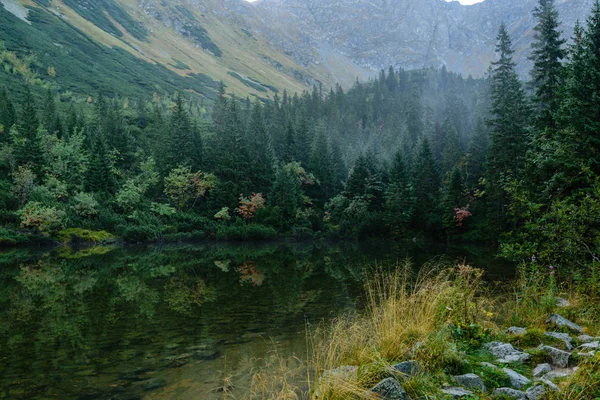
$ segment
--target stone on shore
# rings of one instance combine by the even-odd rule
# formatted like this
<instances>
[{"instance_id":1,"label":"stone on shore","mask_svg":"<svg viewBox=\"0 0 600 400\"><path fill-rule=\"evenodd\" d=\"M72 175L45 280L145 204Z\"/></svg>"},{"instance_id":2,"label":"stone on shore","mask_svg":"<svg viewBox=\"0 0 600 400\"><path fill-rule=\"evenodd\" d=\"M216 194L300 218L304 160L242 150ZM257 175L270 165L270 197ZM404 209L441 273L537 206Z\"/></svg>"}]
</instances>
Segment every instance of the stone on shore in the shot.
<instances>
[{"instance_id":1,"label":"stone on shore","mask_svg":"<svg viewBox=\"0 0 600 400\"><path fill-rule=\"evenodd\" d=\"M389 400L407 400L408 398L407 394L400 383L395 379L390 377L385 379L379 383L371 389L372 392L378 394L380 399Z\"/></svg>"},{"instance_id":2,"label":"stone on shore","mask_svg":"<svg viewBox=\"0 0 600 400\"><path fill-rule=\"evenodd\" d=\"M451 387L449 388L441 389L441 392L449 396L453 399L460 399L469 396L473 396L474 394L473 392L462 388L456 387Z\"/></svg>"},{"instance_id":3,"label":"stone on shore","mask_svg":"<svg viewBox=\"0 0 600 400\"><path fill-rule=\"evenodd\" d=\"M509 368L504 368L503 370L508 376L510 380L512 388L519 389L529 384L531 381L526 377Z\"/></svg>"},{"instance_id":4,"label":"stone on shore","mask_svg":"<svg viewBox=\"0 0 600 400\"><path fill-rule=\"evenodd\" d=\"M516 349L510 344L499 342L490 342L483 347L496 357L498 358L497 362L504 363L512 363L517 362L521 363L526 362L532 357L528 354L523 352Z\"/></svg>"},{"instance_id":5,"label":"stone on shore","mask_svg":"<svg viewBox=\"0 0 600 400\"><path fill-rule=\"evenodd\" d=\"M567 367L571 353L549 346L541 346L540 348L547 354L552 358L552 364L558 367L563 368Z\"/></svg>"},{"instance_id":6,"label":"stone on shore","mask_svg":"<svg viewBox=\"0 0 600 400\"><path fill-rule=\"evenodd\" d=\"M535 385L526 390L525 394L528 400L537 400L543 396L546 392L546 388L542 385Z\"/></svg>"},{"instance_id":7,"label":"stone on shore","mask_svg":"<svg viewBox=\"0 0 600 400\"><path fill-rule=\"evenodd\" d=\"M547 325L555 327L560 329L561 328L567 329L576 333L583 334L583 330L580 326L565 318L558 314L551 314L548 318L546 322Z\"/></svg>"},{"instance_id":8,"label":"stone on shore","mask_svg":"<svg viewBox=\"0 0 600 400\"><path fill-rule=\"evenodd\" d=\"M519 390L517 390L510 388L498 388L494 391L494 395L502 395L507 396L513 399L526 400L527 400L525 393Z\"/></svg>"},{"instance_id":9,"label":"stone on shore","mask_svg":"<svg viewBox=\"0 0 600 400\"><path fill-rule=\"evenodd\" d=\"M470 389L476 389L480 391L485 392L486 390L483 379L472 373L462 375L453 377L457 384L463 387Z\"/></svg>"},{"instance_id":10,"label":"stone on shore","mask_svg":"<svg viewBox=\"0 0 600 400\"><path fill-rule=\"evenodd\" d=\"M521 335L527 333L527 329L519 327L513 326L514 327L509 327L506 331L506 333L514 335Z\"/></svg>"},{"instance_id":11,"label":"stone on shore","mask_svg":"<svg viewBox=\"0 0 600 400\"><path fill-rule=\"evenodd\" d=\"M552 371L552 368L550 364L546 363L542 364L540 364L535 367L533 371L533 375L534 377L538 377Z\"/></svg>"},{"instance_id":12,"label":"stone on shore","mask_svg":"<svg viewBox=\"0 0 600 400\"><path fill-rule=\"evenodd\" d=\"M398 373L405 377L411 377L416 375L422 370L418 362L413 360L405 361L392 366L393 373Z\"/></svg>"},{"instance_id":13,"label":"stone on shore","mask_svg":"<svg viewBox=\"0 0 600 400\"><path fill-rule=\"evenodd\" d=\"M571 350L573 349L572 341L573 339L570 335L566 333L554 332L546 332L545 335L546 336L561 340L565 343L566 349L570 351Z\"/></svg>"}]
</instances>

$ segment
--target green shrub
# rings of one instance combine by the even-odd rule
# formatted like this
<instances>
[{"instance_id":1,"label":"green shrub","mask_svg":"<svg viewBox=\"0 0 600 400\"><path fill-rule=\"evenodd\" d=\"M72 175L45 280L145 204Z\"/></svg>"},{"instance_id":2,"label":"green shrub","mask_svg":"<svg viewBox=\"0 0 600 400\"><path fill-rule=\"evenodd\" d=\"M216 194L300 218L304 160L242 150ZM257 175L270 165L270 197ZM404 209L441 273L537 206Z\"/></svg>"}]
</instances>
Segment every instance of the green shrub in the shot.
<instances>
[{"instance_id":1,"label":"green shrub","mask_svg":"<svg viewBox=\"0 0 600 400\"><path fill-rule=\"evenodd\" d=\"M64 243L91 242L97 243L100 242L105 242L109 241L113 239L112 235L105 231L94 231L85 229L77 228L69 228L61 230L57 234L57 238Z\"/></svg>"},{"instance_id":2,"label":"green shrub","mask_svg":"<svg viewBox=\"0 0 600 400\"><path fill-rule=\"evenodd\" d=\"M216 237L219 240L231 240L235 241L252 240L265 240L277 238L277 233L273 228L258 224L249 224L237 223L230 226L219 226L217 230Z\"/></svg>"},{"instance_id":3,"label":"green shrub","mask_svg":"<svg viewBox=\"0 0 600 400\"><path fill-rule=\"evenodd\" d=\"M0 227L0 246L5 245L13 245L27 243L29 239L26 236L16 232L14 232L3 227Z\"/></svg>"}]
</instances>

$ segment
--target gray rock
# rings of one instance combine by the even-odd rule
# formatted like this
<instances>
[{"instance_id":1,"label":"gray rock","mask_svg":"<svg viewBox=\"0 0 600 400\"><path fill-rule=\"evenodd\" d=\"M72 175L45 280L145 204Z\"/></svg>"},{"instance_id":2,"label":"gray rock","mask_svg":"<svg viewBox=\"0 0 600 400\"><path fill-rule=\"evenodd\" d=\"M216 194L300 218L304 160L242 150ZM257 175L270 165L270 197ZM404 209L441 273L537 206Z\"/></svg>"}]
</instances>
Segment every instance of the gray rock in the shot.
<instances>
[{"instance_id":1,"label":"gray rock","mask_svg":"<svg viewBox=\"0 0 600 400\"><path fill-rule=\"evenodd\" d=\"M400 383L396 380L392 378L386 378L371 389L372 392L378 394L380 399L391 400L406 400L408 397L406 393Z\"/></svg>"},{"instance_id":2,"label":"gray rock","mask_svg":"<svg viewBox=\"0 0 600 400\"><path fill-rule=\"evenodd\" d=\"M566 299L559 297L557 297L555 298L556 302L556 306L560 308L564 308L572 306L571 305L571 303Z\"/></svg>"},{"instance_id":3,"label":"gray rock","mask_svg":"<svg viewBox=\"0 0 600 400\"><path fill-rule=\"evenodd\" d=\"M577 338L580 342L585 343L593 342L599 339L588 335L581 335Z\"/></svg>"},{"instance_id":4,"label":"gray rock","mask_svg":"<svg viewBox=\"0 0 600 400\"><path fill-rule=\"evenodd\" d=\"M546 331L545 336L551 337L556 339L561 340L565 343L567 350L572 350L573 348L572 342L573 338L568 334L567 333L551 332L547 332Z\"/></svg>"},{"instance_id":5,"label":"gray rock","mask_svg":"<svg viewBox=\"0 0 600 400\"><path fill-rule=\"evenodd\" d=\"M595 351L592 351L588 352L579 352L578 355L580 357L589 358L594 357L596 352Z\"/></svg>"},{"instance_id":6,"label":"gray rock","mask_svg":"<svg viewBox=\"0 0 600 400\"><path fill-rule=\"evenodd\" d=\"M480 362L479 364L484 367L486 367L492 369L497 369L499 368L495 365L491 363L487 362Z\"/></svg>"},{"instance_id":7,"label":"gray rock","mask_svg":"<svg viewBox=\"0 0 600 400\"><path fill-rule=\"evenodd\" d=\"M521 335L527 333L527 329L513 326L514 327L509 327L506 331L506 333L514 335Z\"/></svg>"},{"instance_id":8,"label":"gray rock","mask_svg":"<svg viewBox=\"0 0 600 400\"><path fill-rule=\"evenodd\" d=\"M565 378L576 373L576 372L578 368L576 366L575 368L567 369L554 370L550 372L549 372L543 376L543 379L550 381L553 381L558 379Z\"/></svg>"},{"instance_id":9,"label":"gray rock","mask_svg":"<svg viewBox=\"0 0 600 400\"><path fill-rule=\"evenodd\" d=\"M600 343L599 341L596 341L592 342L584 343L583 345L579 346L579 349L590 350L596 350L600 347Z\"/></svg>"},{"instance_id":10,"label":"gray rock","mask_svg":"<svg viewBox=\"0 0 600 400\"><path fill-rule=\"evenodd\" d=\"M421 370L421 368L418 362L413 360L397 363L396 365L392 366L393 372L398 373L404 376L414 376L418 374Z\"/></svg>"},{"instance_id":11,"label":"gray rock","mask_svg":"<svg viewBox=\"0 0 600 400\"><path fill-rule=\"evenodd\" d=\"M496 357L498 357L498 362L503 363L526 362L531 358L529 354L523 352L516 349L510 344L499 342L490 342L483 347Z\"/></svg>"},{"instance_id":12,"label":"gray rock","mask_svg":"<svg viewBox=\"0 0 600 400\"><path fill-rule=\"evenodd\" d=\"M145 391L150 391L166 386L166 381L163 379L154 378L144 382L143 386Z\"/></svg>"},{"instance_id":13,"label":"gray rock","mask_svg":"<svg viewBox=\"0 0 600 400\"><path fill-rule=\"evenodd\" d=\"M511 386L516 389L520 389L525 386L529 384L531 381L526 377L509 368L504 368L503 370L508 376L511 382Z\"/></svg>"},{"instance_id":14,"label":"gray rock","mask_svg":"<svg viewBox=\"0 0 600 400\"><path fill-rule=\"evenodd\" d=\"M551 314L546 321L547 325L559 328L565 328L577 333L583 334L583 330L580 326L565 318L557 314Z\"/></svg>"},{"instance_id":15,"label":"gray rock","mask_svg":"<svg viewBox=\"0 0 600 400\"><path fill-rule=\"evenodd\" d=\"M563 368L567 367L570 355L570 353L562 350L560 350L550 346L541 346L541 349L547 353L551 357L553 365Z\"/></svg>"},{"instance_id":16,"label":"gray rock","mask_svg":"<svg viewBox=\"0 0 600 400\"><path fill-rule=\"evenodd\" d=\"M330 370L324 371L322 375L321 379L338 379L350 381L355 381L357 378L358 370L358 366L343 366Z\"/></svg>"},{"instance_id":17,"label":"gray rock","mask_svg":"<svg viewBox=\"0 0 600 400\"><path fill-rule=\"evenodd\" d=\"M508 355L503 358L497 360L497 362L506 364L515 363L524 363L530 360L532 358L529 354L521 352L519 352L514 354Z\"/></svg>"},{"instance_id":18,"label":"gray rock","mask_svg":"<svg viewBox=\"0 0 600 400\"><path fill-rule=\"evenodd\" d=\"M533 375L534 377L538 377L543 375L553 370L550 364L546 363L543 364L540 364L535 367L533 371Z\"/></svg>"},{"instance_id":19,"label":"gray rock","mask_svg":"<svg viewBox=\"0 0 600 400\"><path fill-rule=\"evenodd\" d=\"M474 394L473 392L462 388L456 387L449 387L451 388L441 389L441 392L447 395L451 396L452 399L460 399L464 397L471 396L475 395Z\"/></svg>"},{"instance_id":20,"label":"gray rock","mask_svg":"<svg viewBox=\"0 0 600 400\"><path fill-rule=\"evenodd\" d=\"M453 377L457 384L466 388L472 389L476 389L485 393L486 389L483 380L475 374L471 373L463 375Z\"/></svg>"},{"instance_id":21,"label":"gray rock","mask_svg":"<svg viewBox=\"0 0 600 400\"><path fill-rule=\"evenodd\" d=\"M554 391L559 392L560 390L560 388L555 384L551 381L541 377L540 382L544 383L547 387Z\"/></svg>"},{"instance_id":22,"label":"gray rock","mask_svg":"<svg viewBox=\"0 0 600 400\"><path fill-rule=\"evenodd\" d=\"M519 390L517 390L510 388L498 388L494 391L494 395L504 395L514 399L525 400L527 400L525 393Z\"/></svg>"},{"instance_id":23,"label":"gray rock","mask_svg":"<svg viewBox=\"0 0 600 400\"><path fill-rule=\"evenodd\" d=\"M541 397L546 393L546 388L542 385L535 385L526 390L525 394L528 400L537 400Z\"/></svg>"}]
</instances>

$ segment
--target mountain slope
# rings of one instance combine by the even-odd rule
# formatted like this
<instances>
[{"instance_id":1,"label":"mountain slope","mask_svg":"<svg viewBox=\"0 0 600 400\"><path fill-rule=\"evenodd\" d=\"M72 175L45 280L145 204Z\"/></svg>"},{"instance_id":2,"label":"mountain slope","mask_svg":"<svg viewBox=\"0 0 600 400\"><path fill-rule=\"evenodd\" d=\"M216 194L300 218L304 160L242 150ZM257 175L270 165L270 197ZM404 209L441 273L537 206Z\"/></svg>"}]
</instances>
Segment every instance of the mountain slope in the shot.
<instances>
[{"instance_id":1,"label":"mountain slope","mask_svg":"<svg viewBox=\"0 0 600 400\"><path fill-rule=\"evenodd\" d=\"M517 50L516 56L521 74L525 75L530 65L527 60L535 22L531 14L538 0L488 0L472 6L463 6L456 2L448 3L442 0L261 0L254 5L265 18L270 37L280 45L284 51L294 51L298 62L302 63L314 53L312 49L327 45L356 63L374 71L392 66L410 69L445 66L452 71L479 76L483 75L494 58L495 37L500 24L503 20L508 26ZM591 8L593 0L558 0L556 4L561 16L565 38L570 36L577 19L584 19ZM293 37L302 37L301 41L294 41ZM317 56L312 62L322 62Z\"/></svg>"}]
</instances>

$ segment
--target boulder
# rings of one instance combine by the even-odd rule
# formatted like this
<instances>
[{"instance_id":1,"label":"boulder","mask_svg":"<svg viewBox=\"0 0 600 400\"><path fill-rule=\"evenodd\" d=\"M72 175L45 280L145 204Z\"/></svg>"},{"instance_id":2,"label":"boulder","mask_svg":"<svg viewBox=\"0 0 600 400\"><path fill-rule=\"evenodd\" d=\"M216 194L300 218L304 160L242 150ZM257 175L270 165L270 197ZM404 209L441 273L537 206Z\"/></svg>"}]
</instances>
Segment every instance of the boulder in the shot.
<instances>
[{"instance_id":1,"label":"boulder","mask_svg":"<svg viewBox=\"0 0 600 400\"><path fill-rule=\"evenodd\" d=\"M579 334L583 334L583 330L580 326L565 318L558 314L551 314L546 321L546 325L562 329L567 329L574 332Z\"/></svg>"},{"instance_id":2,"label":"boulder","mask_svg":"<svg viewBox=\"0 0 600 400\"><path fill-rule=\"evenodd\" d=\"M476 389L480 391L485 392L486 390L483 379L472 373L453 377L457 384L463 387L471 389Z\"/></svg>"},{"instance_id":3,"label":"boulder","mask_svg":"<svg viewBox=\"0 0 600 400\"><path fill-rule=\"evenodd\" d=\"M503 363L526 362L531 358L529 354L523 352L516 349L510 344L499 342L490 342L483 347L497 358L498 356L498 362Z\"/></svg>"},{"instance_id":4,"label":"boulder","mask_svg":"<svg viewBox=\"0 0 600 400\"><path fill-rule=\"evenodd\" d=\"M558 367L563 368L567 367L569 359L571 353L549 346L541 346L540 348L550 356L552 360L552 364Z\"/></svg>"},{"instance_id":5,"label":"boulder","mask_svg":"<svg viewBox=\"0 0 600 400\"><path fill-rule=\"evenodd\" d=\"M474 393L468 390L462 388L456 387L451 387L449 388L441 389L441 392L449 396L453 399L460 399L468 396L472 396L475 394Z\"/></svg>"},{"instance_id":6,"label":"boulder","mask_svg":"<svg viewBox=\"0 0 600 400\"><path fill-rule=\"evenodd\" d=\"M541 382L547 386L549 388L554 391L559 392L560 390L560 388L555 384L551 381L544 378L541 378L540 381Z\"/></svg>"},{"instance_id":7,"label":"boulder","mask_svg":"<svg viewBox=\"0 0 600 400\"><path fill-rule=\"evenodd\" d=\"M597 350L600 346L600 342L598 341L595 341L591 342L585 343L580 346L579 345L579 349L590 350Z\"/></svg>"},{"instance_id":8,"label":"boulder","mask_svg":"<svg viewBox=\"0 0 600 400\"><path fill-rule=\"evenodd\" d=\"M560 340L562 340L565 344L567 350L572 350L573 348L572 342L573 338L568 334L567 333L553 332L547 332L546 331L545 336L551 337Z\"/></svg>"},{"instance_id":9,"label":"boulder","mask_svg":"<svg viewBox=\"0 0 600 400\"><path fill-rule=\"evenodd\" d=\"M516 389L520 389L525 386L529 384L531 381L526 377L509 368L504 368L503 370L508 376L511 382L511 386Z\"/></svg>"},{"instance_id":10,"label":"boulder","mask_svg":"<svg viewBox=\"0 0 600 400\"><path fill-rule=\"evenodd\" d=\"M378 394L380 399L389 400L405 400L409 398L400 383L396 380L392 378L386 378L371 389L372 393Z\"/></svg>"},{"instance_id":11,"label":"boulder","mask_svg":"<svg viewBox=\"0 0 600 400\"><path fill-rule=\"evenodd\" d=\"M519 390L517 390L510 388L498 388L494 391L494 395L499 396L497 395L502 395L507 396L513 399L526 400L527 400L525 393Z\"/></svg>"},{"instance_id":12,"label":"boulder","mask_svg":"<svg viewBox=\"0 0 600 400\"><path fill-rule=\"evenodd\" d=\"M552 371L552 368L550 364L546 363L542 364L540 364L535 367L533 371L533 376L535 377L539 377L547 373Z\"/></svg>"},{"instance_id":13,"label":"boulder","mask_svg":"<svg viewBox=\"0 0 600 400\"><path fill-rule=\"evenodd\" d=\"M506 331L507 334L517 335L521 335L527 333L527 329L513 326L514 327L509 327Z\"/></svg>"},{"instance_id":14,"label":"boulder","mask_svg":"<svg viewBox=\"0 0 600 400\"><path fill-rule=\"evenodd\" d=\"M574 374L578 369L576 366L575 368L554 370L549 372L543 376L543 379L550 381L555 381L553 380L564 378Z\"/></svg>"},{"instance_id":15,"label":"boulder","mask_svg":"<svg viewBox=\"0 0 600 400\"><path fill-rule=\"evenodd\" d=\"M537 400L541 397L546 393L546 388L542 385L535 385L526 390L525 395L526 396L528 400Z\"/></svg>"},{"instance_id":16,"label":"boulder","mask_svg":"<svg viewBox=\"0 0 600 400\"><path fill-rule=\"evenodd\" d=\"M577 339L582 343L587 343L592 342L597 340L599 339L588 335L579 335Z\"/></svg>"},{"instance_id":17,"label":"boulder","mask_svg":"<svg viewBox=\"0 0 600 400\"><path fill-rule=\"evenodd\" d=\"M401 374L402 376L409 377L417 375L421 370L421 368L418 362L413 360L405 361L392 366L393 373Z\"/></svg>"}]
</instances>

